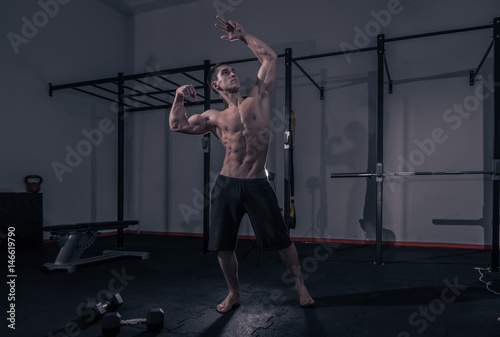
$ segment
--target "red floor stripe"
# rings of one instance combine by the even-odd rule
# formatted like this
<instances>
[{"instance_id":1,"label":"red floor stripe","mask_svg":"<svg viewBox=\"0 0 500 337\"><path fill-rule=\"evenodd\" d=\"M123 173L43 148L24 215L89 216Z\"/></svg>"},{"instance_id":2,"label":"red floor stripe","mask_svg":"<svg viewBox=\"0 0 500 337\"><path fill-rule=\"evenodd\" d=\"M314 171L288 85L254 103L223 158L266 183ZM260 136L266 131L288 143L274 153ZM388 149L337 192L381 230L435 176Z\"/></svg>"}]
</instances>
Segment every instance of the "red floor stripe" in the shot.
<instances>
[{"instance_id":1,"label":"red floor stripe","mask_svg":"<svg viewBox=\"0 0 500 337\"><path fill-rule=\"evenodd\" d=\"M392 242L384 241L382 244L386 246L390 245L397 246L420 247L452 248L471 249L483 249L481 250L491 249L491 245L477 244L444 243L442 242L415 242L407 241L409 242L398 241ZM377 243L372 240L362 240L342 239L320 238L292 237L292 241L299 242L320 242L346 244L361 244L374 245ZM164 236L191 237L197 237L202 238L204 234L200 233L170 232L165 232L143 231L138 232L133 230L125 230L124 233L129 234L140 234ZM239 235L239 239L247 239L254 240L256 236L250 235ZM116 235L116 231L114 232L109 232L101 233L100 236L109 236ZM52 242L53 240L48 239L43 242Z\"/></svg>"}]
</instances>

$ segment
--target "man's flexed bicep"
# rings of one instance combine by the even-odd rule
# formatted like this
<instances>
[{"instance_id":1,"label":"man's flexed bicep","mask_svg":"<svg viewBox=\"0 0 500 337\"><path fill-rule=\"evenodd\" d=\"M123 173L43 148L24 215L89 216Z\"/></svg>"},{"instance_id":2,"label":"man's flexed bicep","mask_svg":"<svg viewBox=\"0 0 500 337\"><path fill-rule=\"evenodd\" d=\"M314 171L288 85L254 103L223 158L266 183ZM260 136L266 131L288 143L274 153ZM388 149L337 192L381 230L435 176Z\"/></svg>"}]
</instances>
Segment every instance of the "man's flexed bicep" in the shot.
<instances>
[{"instance_id":1,"label":"man's flexed bicep","mask_svg":"<svg viewBox=\"0 0 500 337\"><path fill-rule=\"evenodd\" d=\"M177 89L173 104L170 111L169 122L170 128L172 131L189 134L204 134L212 130L210 122L210 111L207 111L201 114L195 114L188 118L184 104L184 98L189 96L196 100L197 98L195 88L191 85L184 85Z\"/></svg>"}]
</instances>

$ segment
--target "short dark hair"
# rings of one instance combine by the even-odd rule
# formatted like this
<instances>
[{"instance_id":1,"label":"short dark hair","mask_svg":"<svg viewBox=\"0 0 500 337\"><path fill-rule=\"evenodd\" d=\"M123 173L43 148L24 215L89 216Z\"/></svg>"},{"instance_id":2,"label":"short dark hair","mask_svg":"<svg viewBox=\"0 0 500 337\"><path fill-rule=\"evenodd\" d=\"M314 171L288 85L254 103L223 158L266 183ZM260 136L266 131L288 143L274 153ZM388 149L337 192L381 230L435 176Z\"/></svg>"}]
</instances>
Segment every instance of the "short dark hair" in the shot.
<instances>
[{"instance_id":1,"label":"short dark hair","mask_svg":"<svg viewBox=\"0 0 500 337\"><path fill-rule=\"evenodd\" d=\"M215 65L214 65L209 72L207 78L207 83L214 93L218 94L218 93L211 85L211 83L217 79L217 72L218 68L222 66L226 65L230 66L226 63L219 63Z\"/></svg>"}]
</instances>

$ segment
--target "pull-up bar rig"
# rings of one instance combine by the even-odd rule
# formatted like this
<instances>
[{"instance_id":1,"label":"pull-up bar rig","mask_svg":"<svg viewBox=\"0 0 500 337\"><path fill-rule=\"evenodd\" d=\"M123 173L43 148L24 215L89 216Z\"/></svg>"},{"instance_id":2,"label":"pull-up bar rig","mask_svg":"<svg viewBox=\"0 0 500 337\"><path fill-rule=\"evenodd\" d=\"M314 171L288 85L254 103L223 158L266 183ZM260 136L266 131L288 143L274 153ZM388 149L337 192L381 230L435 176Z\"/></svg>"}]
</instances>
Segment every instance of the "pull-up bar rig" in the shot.
<instances>
[{"instance_id":1,"label":"pull-up bar rig","mask_svg":"<svg viewBox=\"0 0 500 337\"><path fill-rule=\"evenodd\" d=\"M287 49L277 57L285 57L285 117L288 121L285 142L285 179L284 190L285 194L284 211L285 221L290 229L290 198L294 192L293 161L294 141L292 125L292 70L293 64L307 77L320 92L320 99L324 100L324 88L315 81L298 62L312 59L371 51L377 51L377 83L376 150L377 163L373 172L357 173L333 173L330 178L375 177L377 182L376 215L376 264L382 264L382 220L383 186L384 177L391 175L405 176L416 175L473 174L492 174L494 186L493 191L492 254L491 261L492 271L498 271L500 182L499 164L500 160L500 90L495 90L494 98L495 106L494 141L494 170L490 172L482 171L426 172L383 172L383 125L384 71L387 76L389 84L389 94L394 90L385 53L385 43L448 34L493 28L493 40L476 71L470 73L470 84L474 85L474 80L491 49L495 46L494 53L494 83L500 83L500 43L493 43L500 41L500 18L495 18L493 24L452 30L441 31L386 39L384 34L377 35L377 46L298 57L292 57L292 48ZM175 96L175 91L180 84L165 77L179 74L197 83L196 90L203 90L203 94L197 94L204 100L184 102L186 106L203 106L205 110L210 109L211 104L222 103L220 99L210 99L211 90L207 83L208 71L215 64L206 59L202 65L185 67L128 75L120 73L115 77L57 85L49 84L49 93L51 97L56 90L71 89L112 102L118 106L118 189L117 220L122 221L124 216L124 122L126 113L170 108L173 104L157 95ZM210 183L210 166L211 138L209 132L202 137L202 144L204 151L204 193L203 230L203 251L208 252L209 207ZM177 87L172 89L164 89L143 81L150 78L156 78ZM232 64L257 61L256 57L222 62ZM130 87L129 82L140 83L142 87L148 87L154 91L143 91ZM123 230L118 230L118 247L123 247ZM189 73L203 71L203 82ZM116 90L103 87L104 83L116 85ZM116 96L114 97L104 96L102 92ZM87 86L98 92L90 91ZM141 99L146 97L149 101ZM155 104L150 101L159 102ZM129 93L125 94L126 89Z\"/></svg>"},{"instance_id":2,"label":"pull-up bar rig","mask_svg":"<svg viewBox=\"0 0 500 337\"><path fill-rule=\"evenodd\" d=\"M292 62L317 87L320 93L320 100L324 99L324 88L314 81L296 61L343 55L347 53L355 53L373 51L377 51L377 104L375 141L376 145L376 166L372 172L354 173L332 173L330 178L376 178L376 264L382 264L382 228L383 192L384 178L388 176L398 176L402 177L432 175L491 175L493 180L492 240L491 249L491 271L498 272L499 265L499 228L500 206L500 90L495 89L500 81L500 18L495 18L492 24L472 27L391 38L386 38L384 34L378 34L377 39L377 46L345 51L336 52L293 58L291 54L291 50L287 50L285 87L286 111L289 117L291 113L291 72ZM496 83L494 91L494 149L492 171L454 171L432 172L383 172L383 131L385 74L388 81L388 93L393 94L393 81L391 77L385 51L385 44L405 40L480 30L493 28L493 38L477 69L469 73L469 84L474 86L474 81L494 45L494 83ZM288 157L288 167L293 166L293 137L292 137L290 153ZM285 220L289 210L289 202L285 201ZM285 200L290 195L285 183ZM290 167L287 174L290 178Z\"/></svg>"},{"instance_id":3,"label":"pull-up bar rig","mask_svg":"<svg viewBox=\"0 0 500 337\"><path fill-rule=\"evenodd\" d=\"M371 172L355 173L332 173L330 178L353 178L357 177L366 178L376 177L376 201L376 264L382 264L382 222L383 200L383 186L384 178L391 176L407 177L412 176L447 175L491 175L493 182L493 189L491 263L491 272L498 272L499 264L499 227L500 193L500 91L496 88L500 80L500 18L494 18L493 24L460 29L441 31L430 33L391 38L385 38L385 34L378 34L377 39L377 46L359 51L376 51L378 59L377 66L377 107L375 140L376 138L376 166ZM469 84L474 86L474 81L489 53L494 45L494 81L495 85L494 94L494 147L492 171L453 171L431 172L385 172L383 168L383 128L384 106L384 73L387 77L389 94L393 93L393 80L391 79L387 60L385 53L385 47L386 43L418 38L487 29L493 28L493 38L477 69L469 73Z\"/></svg>"}]
</instances>

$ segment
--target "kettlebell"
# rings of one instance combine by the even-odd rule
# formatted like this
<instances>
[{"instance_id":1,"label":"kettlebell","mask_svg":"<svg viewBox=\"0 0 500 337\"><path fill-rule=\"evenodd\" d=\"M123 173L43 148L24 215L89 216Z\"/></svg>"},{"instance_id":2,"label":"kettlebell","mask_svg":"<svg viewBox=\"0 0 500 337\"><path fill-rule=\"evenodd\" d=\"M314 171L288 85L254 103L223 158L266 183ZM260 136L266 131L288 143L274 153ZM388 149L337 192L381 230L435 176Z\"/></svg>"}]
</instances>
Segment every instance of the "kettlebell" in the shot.
<instances>
[{"instance_id":1,"label":"kettlebell","mask_svg":"<svg viewBox=\"0 0 500 337\"><path fill-rule=\"evenodd\" d=\"M43 180L41 176L35 175L29 175L24 178L24 182L26 185L26 191L29 192L33 193L37 193L40 191Z\"/></svg>"}]
</instances>

